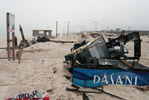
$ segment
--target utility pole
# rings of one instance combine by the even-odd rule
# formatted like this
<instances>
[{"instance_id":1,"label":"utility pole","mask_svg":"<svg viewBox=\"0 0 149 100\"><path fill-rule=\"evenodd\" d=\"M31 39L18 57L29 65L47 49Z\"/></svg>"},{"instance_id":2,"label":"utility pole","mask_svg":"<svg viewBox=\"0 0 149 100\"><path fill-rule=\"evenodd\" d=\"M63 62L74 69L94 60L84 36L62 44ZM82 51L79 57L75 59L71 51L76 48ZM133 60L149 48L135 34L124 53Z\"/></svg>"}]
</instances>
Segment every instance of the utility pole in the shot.
<instances>
[{"instance_id":1,"label":"utility pole","mask_svg":"<svg viewBox=\"0 0 149 100\"><path fill-rule=\"evenodd\" d=\"M69 22L68 20L67 32L67 37L69 33Z\"/></svg>"},{"instance_id":2,"label":"utility pole","mask_svg":"<svg viewBox=\"0 0 149 100\"><path fill-rule=\"evenodd\" d=\"M84 26L77 25L80 27L81 31L80 30L81 33L85 31L84 28Z\"/></svg>"},{"instance_id":3,"label":"utility pole","mask_svg":"<svg viewBox=\"0 0 149 100\"><path fill-rule=\"evenodd\" d=\"M95 22L95 31L97 31L97 24L100 22L102 21L100 21L98 22L91 19L89 20L92 21L94 24Z\"/></svg>"},{"instance_id":4,"label":"utility pole","mask_svg":"<svg viewBox=\"0 0 149 100\"><path fill-rule=\"evenodd\" d=\"M129 26L129 34L130 32L130 24Z\"/></svg>"},{"instance_id":5,"label":"utility pole","mask_svg":"<svg viewBox=\"0 0 149 100\"><path fill-rule=\"evenodd\" d=\"M58 34L57 35L58 29L58 21L56 21L56 38Z\"/></svg>"},{"instance_id":6,"label":"utility pole","mask_svg":"<svg viewBox=\"0 0 149 100\"><path fill-rule=\"evenodd\" d=\"M109 26L107 26L107 32L109 30Z\"/></svg>"}]
</instances>

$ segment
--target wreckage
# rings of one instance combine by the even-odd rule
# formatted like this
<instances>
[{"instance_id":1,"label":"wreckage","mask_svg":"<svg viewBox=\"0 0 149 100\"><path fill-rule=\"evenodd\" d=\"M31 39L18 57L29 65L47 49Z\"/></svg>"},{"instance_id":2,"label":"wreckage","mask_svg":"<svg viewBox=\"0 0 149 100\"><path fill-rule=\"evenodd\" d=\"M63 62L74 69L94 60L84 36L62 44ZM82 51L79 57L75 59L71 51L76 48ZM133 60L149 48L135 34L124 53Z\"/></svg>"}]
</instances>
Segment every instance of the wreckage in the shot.
<instances>
[{"instance_id":1,"label":"wreckage","mask_svg":"<svg viewBox=\"0 0 149 100\"><path fill-rule=\"evenodd\" d=\"M22 39L19 45L19 46L21 49L25 48L29 46L29 42L26 40L24 34L23 29L20 24L19 26L20 30L19 28L21 35Z\"/></svg>"},{"instance_id":2,"label":"wreckage","mask_svg":"<svg viewBox=\"0 0 149 100\"><path fill-rule=\"evenodd\" d=\"M133 85L138 85L140 86L149 85L149 68L139 63L138 63L141 56L141 40L138 32L134 32L126 35L125 34L124 30L121 35L117 38L110 40L106 43L102 35L87 43L84 40L82 44L74 44L74 46L71 53L65 56L65 62L67 62L68 66L68 70L73 73L73 84L78 85L84 87L99 87L103 85L112 84ZM134 55L132 58L125 55L128 54L128 50L125 46L126 43L131 41L135 42L134 43Z\"/></svg>"}]
</instances>

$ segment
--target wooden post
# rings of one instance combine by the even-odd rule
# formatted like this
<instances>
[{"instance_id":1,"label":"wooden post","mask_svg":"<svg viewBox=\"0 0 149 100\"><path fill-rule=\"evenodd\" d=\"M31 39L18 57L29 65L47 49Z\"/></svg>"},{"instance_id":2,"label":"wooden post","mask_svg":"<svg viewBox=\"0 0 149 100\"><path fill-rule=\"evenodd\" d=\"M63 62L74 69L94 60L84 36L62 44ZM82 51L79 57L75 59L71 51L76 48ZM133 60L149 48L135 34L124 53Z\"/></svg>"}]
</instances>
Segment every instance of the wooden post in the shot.
<instances>
[{"instance_id":1,"label":"wooden post","mask_svg":"<svg viewBox=\"0 0 149 100\"><path fill-rule=\"evenodd\" d=\"M7 53L8 61L10 61L10 40L9 27L9 13L7 13L6 16L6 25L7 31L6 29L7 33Z\"/></svg>"},{"instance_id":2,"label":"wooden post","mask_svg":"<svg viewBox=\"0 0 149 100\"><path fill-rule=\"evenodd\" d=\"M18 59L20 65L21 55L21 51L19 47L18 50Z\"/></svg>"},{"instance_id":3,"label":"wooden post","mask_svg":"<svg viewBox=\"0 0 149 100\"><path fill-rule=\"evenodd\" d=\"M12 32L12 59L15 60L15 34L16 33Z\"/></svg>"},{"instance_id":4,"label":"wooden post","mask_svg":"<svg viewBox=\"0 0 149 100\"><path fill-rule=\"evenodd\" d=\"M22 39L23 40L25 40L23 29L21 26L22 25L19 25L20 29L19 29L21 33Z\"/></svg>"},{"instance_id":5,"label":"wooden post","mask_svg":"<svg viewBox=\"0 0 149 100\"><path fill-rule=\"evenodd\" d=\"M8 60L9 62L11 58L14 60L15 60L15 21L14 23L15 19L15 16L13 14L9 13L7 13L6 16L6 22L7 36L7 52ZM11 36L12 34L12 39L10 39L10 33L12 33ZM12 47L10 47L10 42L12 42ZM11 55L10 55L12 52L12 58L11 56L10 58ZM12 51L11 53L10 49L12 49Z\"/></svg>"}]
</instances>

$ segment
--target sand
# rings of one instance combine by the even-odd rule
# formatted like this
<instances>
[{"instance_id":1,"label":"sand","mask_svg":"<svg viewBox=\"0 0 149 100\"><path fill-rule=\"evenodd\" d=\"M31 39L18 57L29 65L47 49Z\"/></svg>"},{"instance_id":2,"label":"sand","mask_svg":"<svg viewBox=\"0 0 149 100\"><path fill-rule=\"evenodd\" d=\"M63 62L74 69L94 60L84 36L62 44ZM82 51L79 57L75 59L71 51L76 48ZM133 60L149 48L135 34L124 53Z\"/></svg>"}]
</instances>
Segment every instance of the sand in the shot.
<instances>
[{"instance_id":1,"label":"sand","mask_svg":"<svg viewBox=\"0 0 149 100\"><path fill-rule=\"evenodd\" d=\"M18 63L18 60L13 61L9 61L1 59L0 60L0 100L4 100L4 98L15 97L20 91L23 92L30 92L34 90L39 90L42 94L42 92L46 92L48 90L47 94L49 95L50 99L51 100L83 100L81 94L79 93L75 93L66 91L66 87L71 87L72 81L65 78L64 75L66 75L73 76L67 71L66 66L67 65L63 63L64 57L66 54L70 53L70 49L72 48L73 44L69 43L61 43L48 42L44 43L38 43L27 48L23 50L21 64ZM137 89L136 86L112 85L106 85L108 86L104 86L104 90L108 92L110 92L117 95L129 100L148 100L149 98L149 91L142 91ZM143 41L142 42L142 56L140 60L140 63L145 64L143 65L149 66L149 38L145 37L141 37ZM116 98L102 93L98 94L88 93L87 95L90 99L91 100L120 100ZM56 40L67 40L80 41L81 39L77 36L72 35L68 37L63 35L61 35L56 38ZM6 47L6 39L4 38L0 38L0 47ZM0 50L0 57L6 57L7 53L6 50ZM132 52L132 47L133 43L129 42L127 45L129 51ZM56 67L56 73L53 73L53 68L55 69Z\"/></svg>"}]
</instances>

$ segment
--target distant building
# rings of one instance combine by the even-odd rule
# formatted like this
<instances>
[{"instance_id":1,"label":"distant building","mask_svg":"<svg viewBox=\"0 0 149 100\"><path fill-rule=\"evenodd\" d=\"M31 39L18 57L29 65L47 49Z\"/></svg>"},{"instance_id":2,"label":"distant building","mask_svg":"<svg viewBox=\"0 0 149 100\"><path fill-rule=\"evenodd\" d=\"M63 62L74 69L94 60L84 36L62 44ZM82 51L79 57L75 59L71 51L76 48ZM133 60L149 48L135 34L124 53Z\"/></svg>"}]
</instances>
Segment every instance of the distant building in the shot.
<instances>
[{"instance_id":1,"label":"distant building","mask_svg":"<svg viewBox=\"0 0 149 100\"><path fill-rule=\"evenodd\" d=\"M39 37L37 36L41 37L46 36L44 37L51 38L52 36L52 30L33 30L32 36L35 37Z\"/></svg>"}]
</instances>

